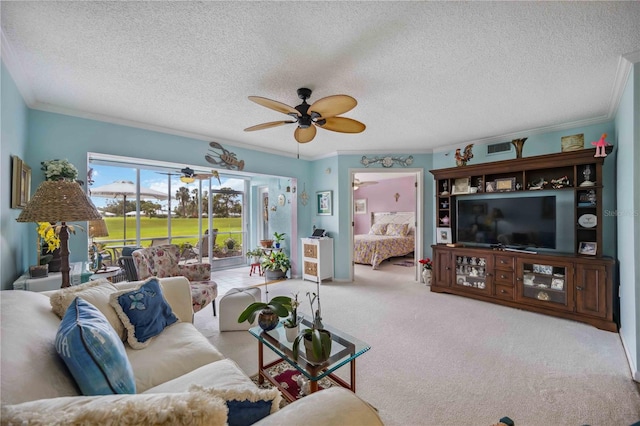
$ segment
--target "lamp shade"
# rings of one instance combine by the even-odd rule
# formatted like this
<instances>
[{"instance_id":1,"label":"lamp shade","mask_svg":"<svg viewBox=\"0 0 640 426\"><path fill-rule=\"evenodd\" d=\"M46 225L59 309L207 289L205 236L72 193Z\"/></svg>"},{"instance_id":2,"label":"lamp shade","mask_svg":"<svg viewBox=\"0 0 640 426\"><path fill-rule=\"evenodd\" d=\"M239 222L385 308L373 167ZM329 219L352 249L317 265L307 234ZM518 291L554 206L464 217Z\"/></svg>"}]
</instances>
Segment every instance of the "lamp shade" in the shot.
<instances>
[{"instance_id":1,"label":"lamp shade","mask_svg":"<svg viewBox=\"0 0 640 426\"><path fill-rule=\"evenodd\" d=\"M101 219L101 215L93 203L76 181L59 180L57 181L46 181L42 182L31 199L22 211L16 220L19 222L48 222L52 223L63 222L91 221Z\"/></svg>"},{"instance_id":2,"label":"lamp shade","mask_svg":"<svg viewBox=\"0 0 640 426\"><path fill-rule=\"evenodd\" d=\"M90 238L101 237L105 237L109 236L107 226L103 218L98 220L94 220L89 222L88 230Z\"/></svg>"}]
</instances>

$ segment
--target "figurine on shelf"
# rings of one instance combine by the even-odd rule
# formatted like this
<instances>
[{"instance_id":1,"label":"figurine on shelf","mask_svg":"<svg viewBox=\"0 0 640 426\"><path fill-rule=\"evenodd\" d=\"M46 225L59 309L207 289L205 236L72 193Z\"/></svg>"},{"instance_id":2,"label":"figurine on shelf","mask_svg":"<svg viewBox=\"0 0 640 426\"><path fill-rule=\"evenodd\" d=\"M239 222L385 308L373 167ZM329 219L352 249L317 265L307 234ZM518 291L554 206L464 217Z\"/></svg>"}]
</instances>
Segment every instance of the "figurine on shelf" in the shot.
<instances>
[{"instance_id":1,"label":"figurine on shelf","mask_svg":"<svg viewBox=\"0 0 640 426\"><path fill-rule=\"evenodd\" d=\"M596 146L596 150L594 156L595 157L605 157L607 156L606 149L607 146L613 146L607 142L606 141L607 134L603 133L599 141L590 143L595 146Z\"/></svg>"},{"instance_id":2,"label":"figurine on shelf","mask_svg":"<svg viewBox=\"0 0 640 426\"><path fill-rule=\"evenodd\" d=\"M474 144L468 144L464 149L463 153L462 154L460 148L456 149L455 156L456 164L458 167L463 166L465 166L467 162L468 161L473 158L472 148Z\"/></svg>"},{"instance_id":3,"label":"figurine on shelf","mask_svg":"<svg viewBox=\"0 0 640 426\"><path fill-rule=\"evenodd\" d=\"M443 225L448 225L450 221L449 217L448 216L445 216L439 220L441 221Z\"/></svg>"},{"instance_id":4,"label":"figurine on shelf","mask_svg":"<svg viewBox=\"0 0 640 426\"><path fill-rule=\"evenodd\" d=\"M540 178L536 180L535 180L529 184L529 190L539 190L543 189L546 184L548 184L548 183L544 178Z\"/></svg>"},{"instance_id":5,"label":"figurine on shelf","mask_svg":"<svg viewBox=\"0 0 640 426\"><path fill-rule=\"evenodd\" d=\"M562 177L557 179L552 179L551 182L553 188L556 189L562 188L570 186L570 182L567 175Z\"/></svg>"},{"instance_id":6,"label":"figurine on shelf","mask_svg":"<svg viewBox=\"0 0 640 426\"><path fill-rule=\"evenodd\" d=\"M584 169L583 172L584 181L580 184L581 187L590 186L594 186L594 182L590 181L591 171L590 165L587 164Z\"/></svg>"},{"instance_id":7,"label":"figurine on shelf","mask_svg":"<svg viewBox=\"0 0 640 426\"><path fill-rule=\"evenodd\" d=\"M443 183L443 192L442 190L441 195L449 195L448 188L448 184L446 180Z\"/></svg>"}]
</instances>

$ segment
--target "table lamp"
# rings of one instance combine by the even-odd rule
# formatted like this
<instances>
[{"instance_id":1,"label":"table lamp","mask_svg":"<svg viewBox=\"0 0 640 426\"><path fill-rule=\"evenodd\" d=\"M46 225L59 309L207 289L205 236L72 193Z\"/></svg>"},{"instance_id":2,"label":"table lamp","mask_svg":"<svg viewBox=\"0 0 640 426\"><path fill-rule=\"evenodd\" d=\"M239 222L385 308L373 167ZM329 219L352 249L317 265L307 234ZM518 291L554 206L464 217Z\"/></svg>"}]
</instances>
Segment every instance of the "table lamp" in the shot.
<instances>
[{"instance_id":1,"label":"table lamp","mask_svg":"<svg viewBox=\"0 0 640 426\"><path fill-rule=\"evenodd\" d=\"M92 202L76 181L59 180L57 181L46 181L42 182L31 199L27 204L16 220L20 222L39 222L60 223L60 229L59 233L61 258L62 288L70 286L69 270L70 271L68 242L69 232L66 222L92 221L101 219L101 215Z\"/></svg>"}]
</instances>

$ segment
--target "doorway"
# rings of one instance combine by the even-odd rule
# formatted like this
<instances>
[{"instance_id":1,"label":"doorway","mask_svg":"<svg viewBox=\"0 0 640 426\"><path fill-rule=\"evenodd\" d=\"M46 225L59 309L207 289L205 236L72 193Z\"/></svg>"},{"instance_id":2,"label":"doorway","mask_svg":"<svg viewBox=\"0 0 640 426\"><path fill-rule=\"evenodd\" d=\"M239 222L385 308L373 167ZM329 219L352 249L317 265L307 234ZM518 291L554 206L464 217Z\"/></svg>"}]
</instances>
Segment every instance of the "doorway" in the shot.
<instances>
[{"instance_id":1,"label":"doorway","mask_svg":"<svg viewBox=\"0 0 640 426\"><path fill-rule=\"evenodd\" d=\"M379 220L390 220L398 222L414 222L407 225L407 232L411 232L412 240L407 239L402 241L404 248L394 249L393 254L399 254L378 264L391 261L404 267L400 270L406 271L408 279L419 281L420 277L420 265L418 261L422 256L424 215L423 202L424 171L420 169L389 170L383 169L350 169L350 180L351 184L350 203L353 207L351 211L351 245L350 249L351 261L351 280L356 279L356 260L368 268L375 269L381 257L385 257L388 253L375 258L368 255L362 255L364 249L362 240L366 240L371 232L376 232L372 227L372 222ZM412 248L413 257L409 252ZM354 252L357 247L359 253ZM366 250L376 250L372 248Z\"/></svg>"}]
</instances>

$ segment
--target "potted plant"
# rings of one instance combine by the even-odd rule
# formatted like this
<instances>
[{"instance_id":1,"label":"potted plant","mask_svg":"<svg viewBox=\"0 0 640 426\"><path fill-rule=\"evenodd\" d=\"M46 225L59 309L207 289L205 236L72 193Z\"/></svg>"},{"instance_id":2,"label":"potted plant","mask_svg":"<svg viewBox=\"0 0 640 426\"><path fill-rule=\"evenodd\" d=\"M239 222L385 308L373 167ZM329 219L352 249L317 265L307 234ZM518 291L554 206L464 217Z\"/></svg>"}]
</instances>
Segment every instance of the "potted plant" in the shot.
<instances>
[{"instance_id":1,"label":"potted plant","mask_svg":"<svg viewBox=\"0 0 640 426\"><path fill-rule=\"evenodd\" d=\"M299 353L299 346L301 341L304 342L306 357L307 361L313 364L320 364L324 362L330 357L332 342L331 333L323 328L320 313L320 303L319 296L315 293L311 294L307 292L311 307L312 313L314 310L314 303L317 299L318 304L318 308L315 312L311 328L304 329L294 340L292 349L293 353L293 357L297 360Z\"/></svg>"},{"instance_id":2,"label":"potted plant","mask_svg":"<svg viewBox=\"0 0 640 426\"><path fill-rule=\"evenodd\" d=\"M261 247L257 247L255 248L247 251L246 254L247 257L251 257L253 258L251 263L259 263L261 258L264 253L263 249Z\"/></svg>"},{"instance_id":3,"label":"potted plant","mask_svg":"<svg viewBox=\"0 0 640 426\"><path fill-rule=\"evenodd\" d=\"M290 315L284 320L283 324L285 328L286 337L289 342L293 342L296 338L299 333L299 327L301 319L297 313L297 309L299 305L298 297L298 293L295 293L294 298L295 299L291 299L290 311Z\"/></svg>"},{"instance_id":4,"label":"potted plant","mask_svg":"<svg viewBox=\"0 0 640 426\"><path fill-rule=\"evenodd\" d=\"M291 264L289 259L286 253L274 250L266 257L264 257L261 263L261 267L265 272L266 278L272 280L276 279L280 279L286 277L286 273L290 268Z\"/></svg>"},{"instance_id":5,"label":"potted plant","mask_svg":"<svg viewBox=\"0 0 640 426\"><path fill-rule=\"evenodd\" d=\"M236 242L233 238L229 237L229 238L225 240L225 245L228 250L233 250L236 244Z\"/></svg>"},{"instance_id":6,"label":"potted plant","mask_svg":"<svg viewBox=\"0 0 640 426\"><path fill-rule=\"evenodd\" d=\"M266 331L272 330L278 325L280 317L285 317L289 316L292 304L291 298L286 296L278 296L271 299L268 303L260 302L255 302L249 305L240 315L237 322L241 323L248 320L252 324L255 320L257 314L258 316L258 323L261 328Z\"/></svg>"},{"instance_id":7,"label":"potted plant","mask_svg":"<svg viewBox=\"0 0 640 426\"><path fill-rule=\"evenodd\" d=\"M274 236L275 246L276 248L280 248L281 242L284 241L284 237L286 234L287 233L282 233L274 232Z\"/></svg>"},{"instance_id":8,"label":"potted plant","mask_svg":"<svg viewBox=\"0 0 640 426\"><path fill-rule=\"evenodd\" d=\"M424 283L428 286L431 285L432 262L430 258L425 258L427 259L421 259L420 258L419 263L423 265L422 275Z\"/></svg>"},{"instance_id":9,"label":"potted plant","mask_svg":"<svg viewBox=\"0 0 640 426\"><path fill-rule=\"evenodd\" d=\"M262 247L267 248L271 248L273 244L274 241L270 239L263 239L265 240L260 240L260 243Z\"/></svg>"}]
</instances>

